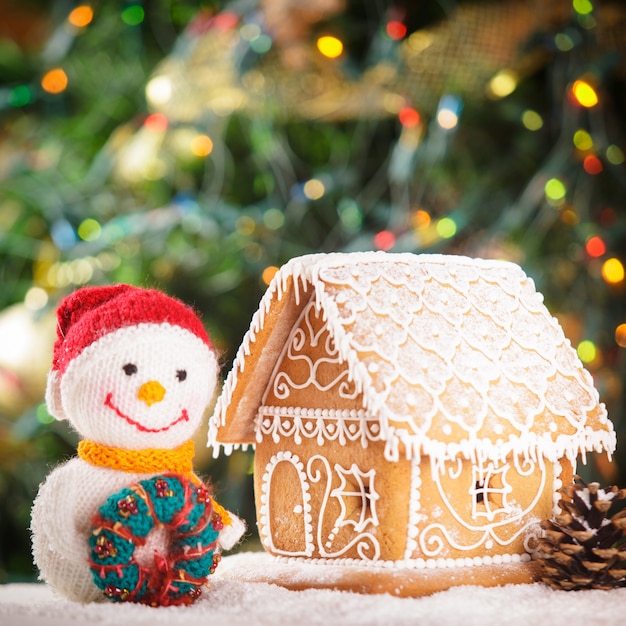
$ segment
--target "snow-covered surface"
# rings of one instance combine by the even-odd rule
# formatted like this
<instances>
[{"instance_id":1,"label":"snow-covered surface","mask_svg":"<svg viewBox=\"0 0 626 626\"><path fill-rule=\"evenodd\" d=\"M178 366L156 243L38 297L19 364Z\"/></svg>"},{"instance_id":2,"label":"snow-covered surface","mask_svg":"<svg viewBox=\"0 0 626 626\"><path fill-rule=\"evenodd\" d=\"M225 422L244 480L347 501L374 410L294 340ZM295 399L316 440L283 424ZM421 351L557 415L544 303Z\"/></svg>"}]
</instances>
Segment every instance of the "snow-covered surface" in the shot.
<instances>
[{"instance_id":1,"label":"snow-covered surface","mask_svg":"<svg viewBox=\"0 0 626 626\"><path fill-rule=\"evenodd\" d=\"M626 614L626 590L569 592L552 590L540 583L487 588L475 586L461 586L421 598L398 598L387 595L366 595L322 589L294 591L266 583L241 582L228 578L232 568L261 568L265 557L258 553L242 553L224 558L212 580L212 585L195 605L189 607L153 608L130 604L95 603L83 605L57 597L46 585L24 584L0 585L0 623L4 626L38 626L83 625L114 626L131 625L206 626L210 624L258 626L275 626L298 623L302 626L367 626L426 625L505 626L548 624L570 626L620 623Z\"/></svg>"}]
</instances>

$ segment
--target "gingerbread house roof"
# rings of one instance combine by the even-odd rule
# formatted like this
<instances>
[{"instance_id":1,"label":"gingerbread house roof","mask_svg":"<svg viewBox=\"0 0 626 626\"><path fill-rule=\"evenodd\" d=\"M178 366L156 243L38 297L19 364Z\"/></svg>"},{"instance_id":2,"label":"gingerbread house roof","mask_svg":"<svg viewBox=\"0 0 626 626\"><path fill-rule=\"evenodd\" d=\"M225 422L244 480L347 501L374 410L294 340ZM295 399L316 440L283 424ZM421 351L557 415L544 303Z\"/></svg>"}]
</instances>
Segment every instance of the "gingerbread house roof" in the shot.
<instances>
[{"instance_id":1,"label":"gingerbread house roof","mask_svg":"<svg viewBox=\"0 0 626 626\"><path fill-rule=\"evenodd\" d=\"M266 387L302 307L311 301L320 312L351 380L357 385L368 419L377 419L388 457L426 455L488 459L503 458L511 452L535 458L540 455L553 460L566 456L572 460L589 450L613 452L617 437L589 373L583 366L556 319L550 315L531 279L514 263L449 255L366 252L309 255L292 259L278 271L265 294L240 347L209 424L209 445L230 451L234 445L255 443L255 423Z\"/></svg>"}]
</instances>

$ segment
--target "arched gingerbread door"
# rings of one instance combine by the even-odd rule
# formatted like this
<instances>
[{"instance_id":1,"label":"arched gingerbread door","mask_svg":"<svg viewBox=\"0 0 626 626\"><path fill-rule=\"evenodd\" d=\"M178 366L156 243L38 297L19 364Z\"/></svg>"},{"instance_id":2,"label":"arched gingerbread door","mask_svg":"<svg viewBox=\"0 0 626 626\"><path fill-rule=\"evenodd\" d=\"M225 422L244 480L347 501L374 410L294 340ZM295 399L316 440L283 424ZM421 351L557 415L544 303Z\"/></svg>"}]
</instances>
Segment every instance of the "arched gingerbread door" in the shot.
<instances>
[{"instance_id":1,"label":"arched gingerbread door","mask_svg":"<svg viewBox=\"0 0 626 626\"><path fill-rule=\"evenodd\" d=\"M272 554L291 556L311 556L313 552L313 537L309 487L303 465L298 456L287 451L278 453L271 457L262 480L260 527L260 538L266 549Z\"/></svg>"}]
</instances>

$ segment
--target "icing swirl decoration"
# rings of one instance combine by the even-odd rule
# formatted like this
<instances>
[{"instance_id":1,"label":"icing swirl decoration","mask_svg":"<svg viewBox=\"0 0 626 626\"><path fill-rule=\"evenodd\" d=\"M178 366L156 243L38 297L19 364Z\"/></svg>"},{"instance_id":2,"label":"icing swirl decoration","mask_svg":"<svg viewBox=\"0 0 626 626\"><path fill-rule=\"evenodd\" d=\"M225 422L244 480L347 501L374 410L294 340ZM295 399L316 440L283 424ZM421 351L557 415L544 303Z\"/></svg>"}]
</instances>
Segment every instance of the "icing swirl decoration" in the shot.
<instances>
[{"instance_id":1,"label":"icing swirl decoration","mask_svg":"<svg viewBox=\"0 0 626 626\"><path fill-rule=\"evenodd\" d=\"M201 594L201 590L221 559L217 547L217 538L224 524L220 509L213 500L207 487L198 478L175 474L163 474L136 483L111 495L99 509L93 520L89 539L90 555L89 561L94 583L108 599L114 602L131 602L157 606L184 605L193 603ZM168 553L163 555L155 551L153 567L142 564L137 557L137 548L145 545L150 534L162 527L167 534Z\"/></svg>"}]
</instances>

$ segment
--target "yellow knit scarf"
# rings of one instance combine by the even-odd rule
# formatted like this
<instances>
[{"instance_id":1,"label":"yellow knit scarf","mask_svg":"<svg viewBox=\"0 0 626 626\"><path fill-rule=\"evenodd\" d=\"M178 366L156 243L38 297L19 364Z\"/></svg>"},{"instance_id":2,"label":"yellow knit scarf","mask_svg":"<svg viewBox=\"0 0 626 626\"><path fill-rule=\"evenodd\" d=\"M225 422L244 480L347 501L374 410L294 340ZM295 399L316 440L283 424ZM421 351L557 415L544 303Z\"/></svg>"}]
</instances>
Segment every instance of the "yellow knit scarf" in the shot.
<instances>
[{"instance_id":1,"label":"yellow knit scarf","mask_svg":"<svg viewBox=\"0 0 626 626\"><path fill-rule=\"evenodd\" d=\"M194 442L190 440L173 449L165 449L149 448L141 450L130 450L107 446L88 440L81 440L78 445L78 456L90 464L126 472L147 473L171 472L178 473L191 473L193 469L192 460L194 456Z\"/></svg>"}]
</instances>

